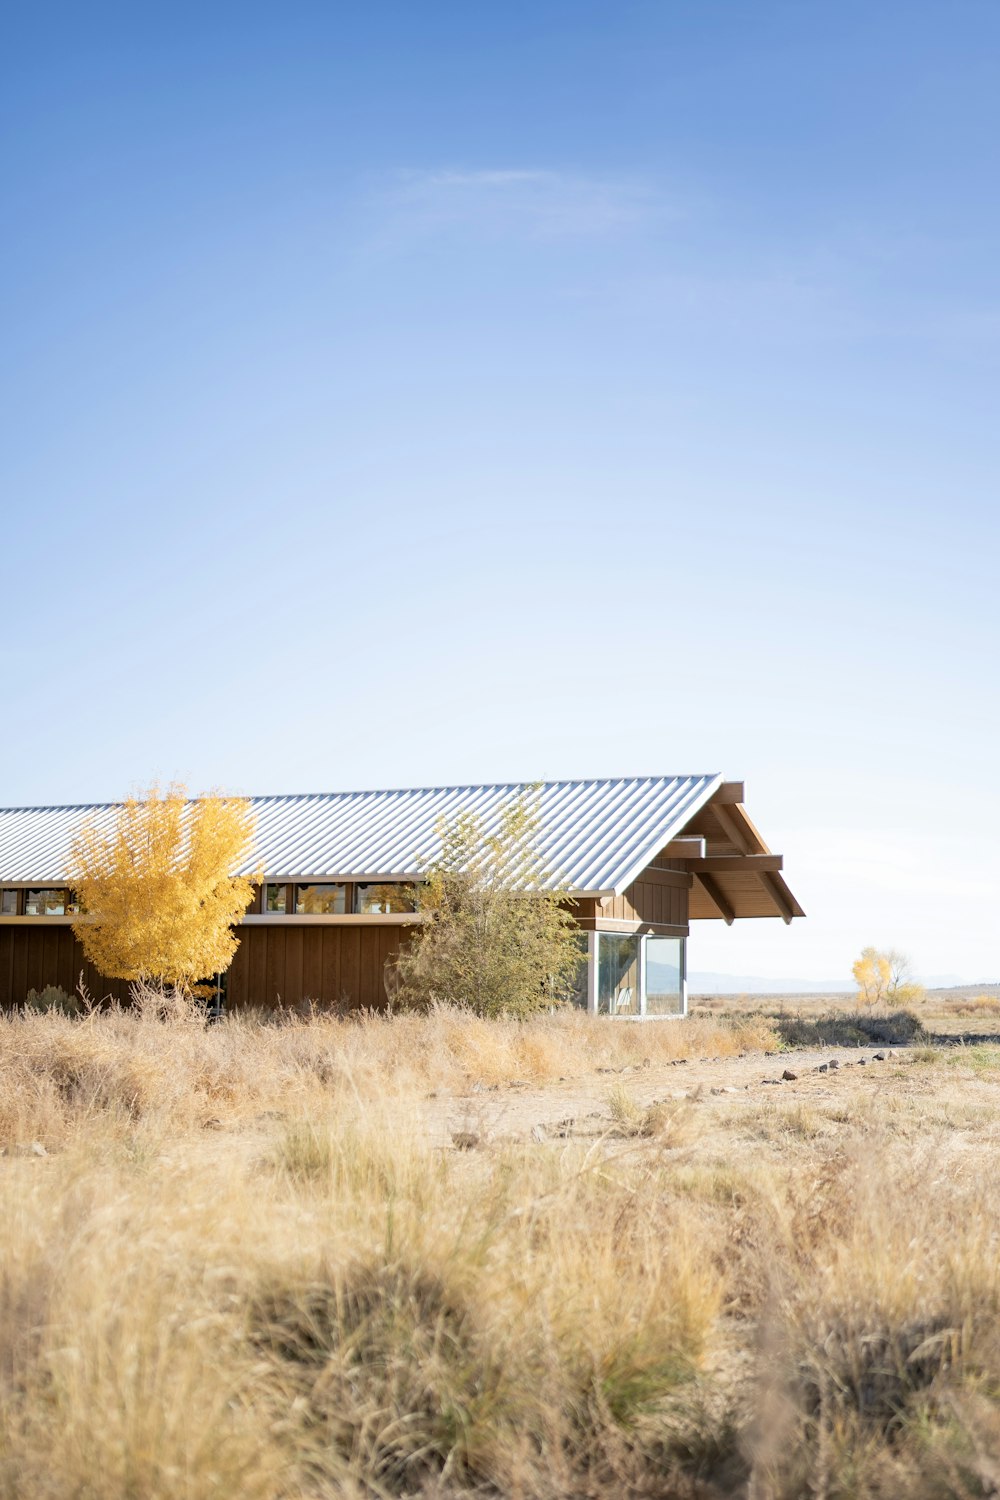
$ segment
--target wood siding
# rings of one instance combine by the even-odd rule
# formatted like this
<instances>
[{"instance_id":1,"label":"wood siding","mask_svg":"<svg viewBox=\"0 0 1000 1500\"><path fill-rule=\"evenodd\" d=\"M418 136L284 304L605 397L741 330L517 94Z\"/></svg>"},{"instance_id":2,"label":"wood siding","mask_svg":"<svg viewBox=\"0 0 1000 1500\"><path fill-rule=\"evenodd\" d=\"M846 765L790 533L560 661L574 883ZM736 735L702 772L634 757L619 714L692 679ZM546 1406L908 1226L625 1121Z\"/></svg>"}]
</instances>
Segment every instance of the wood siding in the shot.
<instances>
[{"instance_id":1,"label":"wood siding","mask_svg":"<svg viewBox=\"0 0 1000 1500\"><path fill-rule=\"evenodd\" d=\"M95 1001L108 996L122 1000L128 999L128 984L122 981L108 981L86 960L69 924L55 923L42 917L28 922L0 926L0 1007L22 1006L29 990L41 991L48 985L56 985L72 995L82 979L88 993Z\"/></svg>"},{"instance_id":2,"label":"wood siding","mask_svg":"<svg viewBox=\"0 0 1000 1500\"><path fill-rule=\"evenodd\" d=\"M376 923L369 925L304 925L280 922L242 927L240 943L228 974L227 1007L234 1010L249 1007L294 1006L310 1000L327 1009L380 1008L387 1002L384 981L385 963L409 939L410 927Z\"/></svg>"},{"instance_id":3,"label":"wood siding","mask_svg":"<svg viewBox=\"0 0 1000 1500\"><path fill-rule=\"evenodd\" d=\"M617 922L639 922L652 926L687 927L689 915L689 889L690 877L682 874L674 876L649 868L620 895L606 898L598 906L597 918Z\"/></svg>"}]
</instances>

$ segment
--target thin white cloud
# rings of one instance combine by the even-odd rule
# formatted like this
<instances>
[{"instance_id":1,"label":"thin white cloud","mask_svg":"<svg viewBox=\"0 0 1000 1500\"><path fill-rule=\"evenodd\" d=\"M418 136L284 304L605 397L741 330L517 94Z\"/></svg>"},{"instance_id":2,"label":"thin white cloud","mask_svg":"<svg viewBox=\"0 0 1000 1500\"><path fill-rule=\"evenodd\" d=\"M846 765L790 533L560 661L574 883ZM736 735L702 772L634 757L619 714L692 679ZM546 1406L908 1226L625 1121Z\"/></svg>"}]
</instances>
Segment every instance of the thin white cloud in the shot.
<instances>
[{"instance_id":1,"label":"thin white cloud","mask_svg":"<svg viewBox=\"0 0 1000 1500\"><path fill-rule=\"evenodd\" d=\"M447 169L402 172L376 193L378 205L386 215L390 229L396 235L421 236L458 232L496 237L544 240L605 236L628 230L665 207L652 186L637 179L523 168L467 170Z\"/></svg>"}]
</instances>

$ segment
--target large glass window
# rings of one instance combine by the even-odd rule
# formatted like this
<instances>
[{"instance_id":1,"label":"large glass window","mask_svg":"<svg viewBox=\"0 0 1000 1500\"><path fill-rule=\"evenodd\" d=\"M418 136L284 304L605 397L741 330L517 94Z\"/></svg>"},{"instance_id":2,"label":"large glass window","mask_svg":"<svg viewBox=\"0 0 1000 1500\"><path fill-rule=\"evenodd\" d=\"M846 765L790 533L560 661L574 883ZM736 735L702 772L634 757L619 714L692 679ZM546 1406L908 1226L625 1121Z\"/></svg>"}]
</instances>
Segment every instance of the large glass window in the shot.
<instances>
[{"instance_id":1,"label":"large glass window","mask_svg":"<svg viewBox=\"0 0 1000 1500\"><path fill-rule=\"evenodd\" d=\"M414 888L410 885L400 882L386 882L384 883L357 883L354 888L354 913L359 914L382 914L414 912L416 908Z\"/></svg>"},{"instance_id":2,"label":"large glass window","mask_svg":"<svg viewBox=\"0 0 1000 1500\"><path fill-rule=\"evenodd\" d=\"M18 891L15 889L4 889L0 895L0 914L5 915L17 915L18 905Z\"/></svg>"},{"instance_id":3,"label":"large glass window","mask_svg":"<svg viewBox=\"0 0 1000 1500\"><path fill-rule=\"evenodd\" d=\"M287 910L287 886L283 884L275 884L271 883L264 886L263 912L267 914L284 914Z\"/></svg>"},{"instance_id":4,"label":"large glass window","mask_svg":"<svg viewBox=\"0 0 1000 1500\"><path fill-rule=\"evenodd\" d=\"M65 915L69 907L68 892L62 888L44 888L25 891L24 915L41 916Z\"/></svg>"},{"instance_id":5,"label":"large glass window","mask_svg":"<svg viewBox=\"0 0 1000 1500\"><path fill-rule=\"evenodd\" d=\"M662 1015L681 1014L683 1010L683 939L650 934L646 937L645 962L646 1010L647 1015Z\"/></svg>"},{"instance_id":6,"label":"large glass window","mask_svg":"<svg viewBox=\"0 0 1000 1500\"><path fill-rule=\"evenodd\" d=\"M597 985L597 1009L599 1013L613 1015L638 1015L640 1011L639 969L641 937L637 934L602 933L598 934Z\"/></svg>"},{"instance_id":7,"label":"large glass window","mask_svg":"<svg viewBox=\"0 0 1000 1500\"><path fill-rule=\"evenodd\" d=\"M323 915L346 914L346 883L323 884L299 885L295 887L295 910L296 914Z\"/></svg>"}]
</instances>

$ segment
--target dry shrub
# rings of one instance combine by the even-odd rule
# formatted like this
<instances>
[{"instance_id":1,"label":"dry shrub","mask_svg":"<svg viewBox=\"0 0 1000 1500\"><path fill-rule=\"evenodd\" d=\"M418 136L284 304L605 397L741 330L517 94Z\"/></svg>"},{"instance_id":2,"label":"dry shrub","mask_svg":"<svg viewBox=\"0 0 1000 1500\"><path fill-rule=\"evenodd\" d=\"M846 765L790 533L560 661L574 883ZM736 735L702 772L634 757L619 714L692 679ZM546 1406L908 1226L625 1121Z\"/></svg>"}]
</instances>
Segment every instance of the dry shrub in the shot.
<instances>
[{"instance_id":1,"label":"dry shrub","mask_svg":"<svg viewBox=\"0 0 1000 1500\"><path fill-rule=\"evenodd\" d=\"M693 1137L694 1119L691 1100L656 1100L645 1106L638 1104L624 1084L618 1083L609 1091L608 1102L610 1116L617 1134L624 1137L654 1139L663 1146L678 1146L686 1143Z\"/></svg>"},{"instance_id":2,"label":"dry shrub","mask_svg":"<svg viewBox=\"0 0 1000 1500\"><path fill-rule=\"evenodd\" d=\"M781 1040L786 1046L800 1048L810 1047L910 1045L924 1035L923 1022L910 1011L903 1009L890 1012L832 1011L819 1017L798 1013L776 1013L769 1018Z\"/></svg>"},{"instance_id":3,"label":"dry shrub","mask_svg":"<svg viewBox=\"0 0 1000 1500\"><path fill-rule=\"evenodd\" d=\"M502 1419L508 1381L479 1326L475 1311L444 1277L424 1266L376 1259L353 1262L322 1279L291 1287L285 1282L260 1297L252 1309L252 1337L272 1360L278 1389L298 1408L305 1428L304 1445L318 1471L342 1472L354 1464L374 1487L384 1486L394 1493L409 1492L428 1477L446 1470L459 1481L475 1474L480 1463L477 1449L484 1427Z\"/></svg>"},{"instance_id":4,"label":"dry shrub","mask_svg":"<svg viewBox=\"0 0 1000 1500\"><path fill-rule=\"evenodd\" d=\"M967 1437L956 1423L955 1398L984 1379L1000 1379L996 1340L1000 1287L997 1236L986 1207L997 1194L997 1183L956 1185L938 1166L934 1149L903 1155L887 1146L878 1154L856 1148L833 1159L807 1199L800 1189L788 1196L789 1235L771 1245L769 1310L759 1324L761 1388L757 1398L758 1420L750 1440L756 1466L774 1494L881 1495L890 1472L898 1494L981 1494L980 1487L950 1489L949 1472Z\"/></svg>"}]
</instances>

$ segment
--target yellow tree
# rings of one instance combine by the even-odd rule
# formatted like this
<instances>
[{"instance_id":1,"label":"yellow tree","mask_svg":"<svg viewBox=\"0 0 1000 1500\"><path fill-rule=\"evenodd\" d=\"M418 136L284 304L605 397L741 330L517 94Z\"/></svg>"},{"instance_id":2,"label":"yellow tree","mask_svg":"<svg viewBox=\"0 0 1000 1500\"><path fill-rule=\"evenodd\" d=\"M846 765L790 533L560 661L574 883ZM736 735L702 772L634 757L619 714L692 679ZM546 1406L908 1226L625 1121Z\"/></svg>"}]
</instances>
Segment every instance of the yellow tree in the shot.
<instances>
[{"instance_id":1,"label":"yellow tree","mask_svg":"<svg viewBox=\"0 0 1000 1500\"><path fill-rule=\"evenodd\" d=\"M105 977L151 982L187 992L200 980L227 969L239 943L233 930L253 896L254 878L232 874L250 855L254 834L253 812L247 800L213 795L191 800L183 786L172 784L163 792L156 786L122 803L110 831L88 824L73 841L66 875L80 902L80 915L72 926L87 958Z\"/></svg>"},{"instance_id":2,"label":"yellow tree","mask_svg":"<svg viewBox=\"0 0 1000 1500\"><path fill-rule=\"evenodd\" d=\"M871 1006L882 1004L906 1004L922 998L924 989L909 978L909 965L906 956L894 949L879 950L872 946L866 946L852 967L853 976L858 986L857 1004Z\"/></svg>"}]
</instances>

